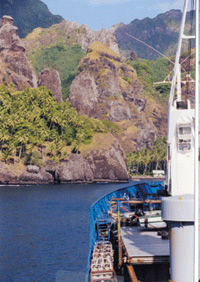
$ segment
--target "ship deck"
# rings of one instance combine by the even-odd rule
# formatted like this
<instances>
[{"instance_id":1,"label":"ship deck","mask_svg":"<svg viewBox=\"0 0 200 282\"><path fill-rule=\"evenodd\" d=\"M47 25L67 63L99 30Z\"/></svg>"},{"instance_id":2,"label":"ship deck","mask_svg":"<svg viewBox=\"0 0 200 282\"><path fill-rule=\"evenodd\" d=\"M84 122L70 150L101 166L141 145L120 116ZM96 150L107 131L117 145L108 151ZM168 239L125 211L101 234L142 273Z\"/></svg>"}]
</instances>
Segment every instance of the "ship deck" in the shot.
<instances>
[{"instance_id":1,"label":"ship deck","mask_svg":"<svg viewBox=\"0 0 200 282\"><path fill-rule=\"evenodd\" d=\"M161 239L161 236L158 236L156 231L146 230L139 227L121 227L121 237L123 242L123 246L126 251L129 263L134 264L142 264L165 263L169 263L169 240L165 240Z\"/></svg>"}]
</instances>

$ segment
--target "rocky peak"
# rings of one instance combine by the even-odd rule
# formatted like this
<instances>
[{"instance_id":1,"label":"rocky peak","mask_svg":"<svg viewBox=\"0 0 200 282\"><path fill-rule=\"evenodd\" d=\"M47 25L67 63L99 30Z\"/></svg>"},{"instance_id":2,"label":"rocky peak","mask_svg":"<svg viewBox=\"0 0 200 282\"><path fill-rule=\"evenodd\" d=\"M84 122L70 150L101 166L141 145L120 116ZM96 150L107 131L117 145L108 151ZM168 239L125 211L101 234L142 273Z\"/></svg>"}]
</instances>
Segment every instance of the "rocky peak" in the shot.
<instances>
[{"instance_id":1,"label":"rocky peak","mask_svg":"<svg viewBox=\"0 0 200 282\"><path fill-rule=\"evenodd\" d=\"M12 26L13 24L13 18L9 16L5 15L4 17L3 15L3 25L7 23L11 24Z\"/></svg>"},{"instance_id":2,"label":"rocky peak","mask_svg":"<svg viewBox=\"0 0 200 282\"><path fill-rule=\"evenodd\" d=\"M42 70L43 71L39 74L38 81L38 86L45 86L52 91L53 95L57 102L61 102L62 100L62 90L60 76L57 70L51 70L47 68L46 68Z\"/></svg>"},{"instance_id":3,"label":"rocky peak","mask_svg":"<svg viewBox=\"0 0 200 282\"><path fill-rule=\"evenodd\" d=\"M13 25L13 18L9 16L4 16L3 19L3 25L1 29L0 30L0 51L5 50L20 51L25 52L25 49L22 43L22 42L18 36L18 28Z\"/></svg>"}]
</instances>

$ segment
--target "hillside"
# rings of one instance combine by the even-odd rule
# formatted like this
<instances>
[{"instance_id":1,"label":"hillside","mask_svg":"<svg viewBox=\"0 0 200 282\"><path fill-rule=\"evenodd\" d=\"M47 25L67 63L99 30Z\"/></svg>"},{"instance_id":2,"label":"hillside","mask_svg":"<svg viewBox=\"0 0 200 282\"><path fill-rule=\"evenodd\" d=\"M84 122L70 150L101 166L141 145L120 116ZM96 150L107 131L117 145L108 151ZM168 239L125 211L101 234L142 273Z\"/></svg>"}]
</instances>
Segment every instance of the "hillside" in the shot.
<instances>
[{"instance_id":1,"label":"hillside","mask_svg":"<svg viewBox=\"0 0 200 282\"><path fill-rule=\"evenodd\" d=\"M140 20L137 19L126 25L122 24L116 26L111 29L116 37L121 52L123 56L130 57L130 52L135 52L139 58L154 60L161 56L153 50L127 35L127 34L131 35L140 40L148 44L167 56L174 55L175 53L178 40L181 18L182 14L180 10L171 10L165 13L160 14L154 18L147 18ZM190 15L188 11L187 18L187 30L189 28ZM187 46L184 47L187 48Z\"/></svg>"},{"instance_id":2,"label":"hillside","mask_svg":"<svg viewBox=\"0 0 200 282\"><path fill-rule=\"evenodd\" d=\"M158 74L152 75L152 81L145 81L145 78L141 76L136 65L133 66L139 74L138 78L135 70L124 62L120 58L116 40L112 34L104 30L97 32L90 30L87 26L83 25L79 27L76 23L70 23L68 20L46 29L36 29L24 39L24 43L26 47L26 52L37 73L44 67L56 68L59 71L62 83L64 101L69 95L69 100L79 113L104 120L104 123L109 130L115 133L122 132L116 136L126 152L152 146L154 141L155 137L159 135L164 136L166 132L166 124L167 112L165 107L168 93L162 100L162 95L153 88L153 81L157 79ZM168 64L163 63L165 67L164 74L168 72ZM158 64L151 69L158 70ZM149 77L149 72L144 75ZM162 72L157 71L159 75ZM147 86L150 82L151 86Z\"/></svg>"},{"instance_id":3,"label":"hillside","mask_svg":"<svg viewBox=\"0 0 200 282\"><path fill-rule=\"evenodd\" d=\"M18 33L21 38L25 37L28 33L32 32L33 28L41 27L45 28L57 23L61 22L63 19L62 17L57 15L53 15L49 10L47 6L42 1L38 0L2 0L4 1L0 1L0 17L1 19L4 15L8 15L13 17L15 21L15 24L19 29Z\"/></svg>"},{"instance_id":4,"label":"hillside","mask_svg":"<svg viewBox=\"0 0 200 282\"><path fill-rule=\"evenodd\" d=\"M62 102L61 93L56 93L61 84L59 75L57 71L46 68L37 76L26 56L23 44L17 34L17 28L13 24L13 18L9 16L3 16L3 25L0 31L0 85L0 119L1 128L0 133L0 183L19 184L24 184L72 182L115 181L128 180L129 176L124 153L117 139L111 134L100 120L94 119L79 115L69 102ZM107 141L105 146L98 147L98 140L102 138ZM80 150L81 144L85 146L83 154ZM86 149L91 146L93 149ZM47 90L46 86L52 90Z\"/></svg>"}]
</instances>

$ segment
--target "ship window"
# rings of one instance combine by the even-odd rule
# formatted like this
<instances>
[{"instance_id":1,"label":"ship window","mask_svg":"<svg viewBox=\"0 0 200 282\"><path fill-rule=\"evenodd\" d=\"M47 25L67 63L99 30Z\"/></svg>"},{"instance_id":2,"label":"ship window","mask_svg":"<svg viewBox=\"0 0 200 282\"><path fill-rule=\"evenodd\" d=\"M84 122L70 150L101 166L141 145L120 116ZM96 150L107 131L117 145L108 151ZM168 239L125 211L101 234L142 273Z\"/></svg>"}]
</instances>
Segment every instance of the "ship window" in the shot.
<instances>
[{"instance_id":1,"label":"ship window","mask_svg":"<svg viewBox=\"0 0 200 282\"><path fill-rule=\"evenodd\" d=\"M192 132L190 124L183 124L178 126L178 144L178 150L183 152L186 151L190 151L191 149Z\"/></svg>"},{"instance_id":2,"label":"ship window","mask_svg":"<svg viewBox=\"0 0 200 282\"><path fill-rule=\"evenodd\" d=\"M179 151L187 151L191 150L191 140L190 139L186 140L180 139L179 142Z\"/></svg>"},{"instance_id":3,"label":"ship window","mask_svg":"<svg viewBox=\"0 0 200 282\"><path fill-rule=\"evenodd\" d=\"M191 127L187 126L189 127L180 127L179 130L179 134L183 135L187 134L191 134Z\"/></svg>"},{"instance_id":4,"label":"ship window","mask_svg":"<svg viewBox=\"0 0 200 282\"><path fill-rule=\"evenodd\" d=\"M177 101L177 109L187 109L188 107L187 102L179 101Z\"/></svg>"}]
</instances>

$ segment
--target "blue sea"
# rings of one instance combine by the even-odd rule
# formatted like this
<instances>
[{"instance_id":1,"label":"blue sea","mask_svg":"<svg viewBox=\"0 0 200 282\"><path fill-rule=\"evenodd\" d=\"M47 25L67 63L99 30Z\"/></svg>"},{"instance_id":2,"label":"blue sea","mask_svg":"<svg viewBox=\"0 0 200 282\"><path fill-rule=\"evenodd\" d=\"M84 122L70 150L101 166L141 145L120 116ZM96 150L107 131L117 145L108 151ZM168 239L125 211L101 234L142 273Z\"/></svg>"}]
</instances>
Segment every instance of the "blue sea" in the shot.
<instances>
[{"instance_id":1,"label":"blue sea","mask_svg":"<svg viewBox=\"0 0 200 282\"><path fill-rule=\"evenodd\" d=\"M107 193L122 187L133 185L135 182L127 183L99 184L77 184L55 185L11 186L0 186L0 281L43 281L41 282L51 281L62 282L60 281L74 282L85 281L85 278L89 247L89 219L90 221L89 210L90 206L98 199Z\"/></svg>"}]
</instances>

